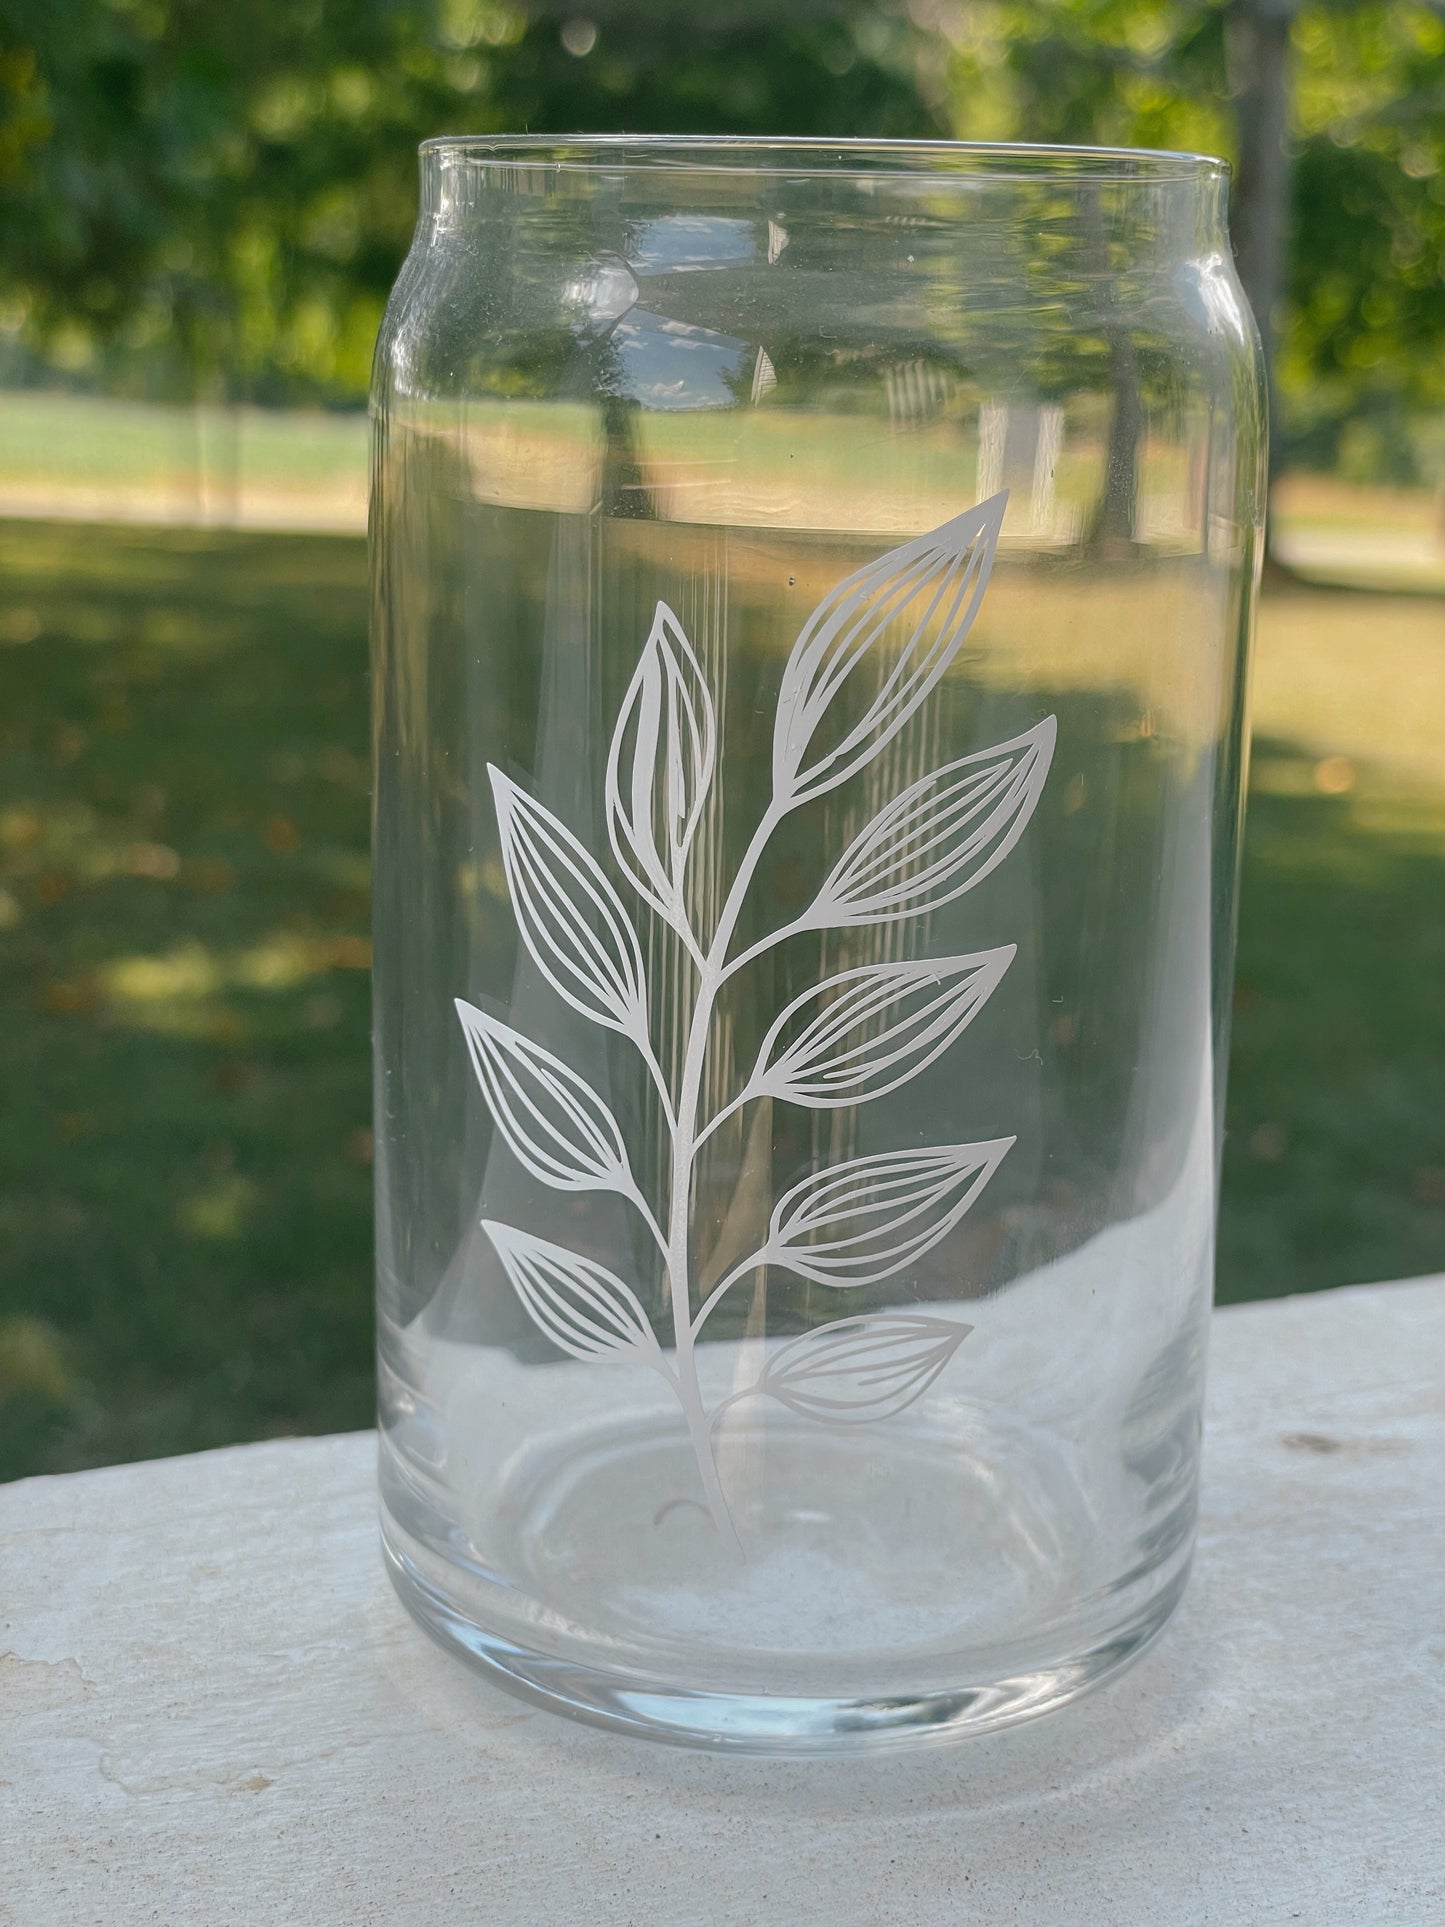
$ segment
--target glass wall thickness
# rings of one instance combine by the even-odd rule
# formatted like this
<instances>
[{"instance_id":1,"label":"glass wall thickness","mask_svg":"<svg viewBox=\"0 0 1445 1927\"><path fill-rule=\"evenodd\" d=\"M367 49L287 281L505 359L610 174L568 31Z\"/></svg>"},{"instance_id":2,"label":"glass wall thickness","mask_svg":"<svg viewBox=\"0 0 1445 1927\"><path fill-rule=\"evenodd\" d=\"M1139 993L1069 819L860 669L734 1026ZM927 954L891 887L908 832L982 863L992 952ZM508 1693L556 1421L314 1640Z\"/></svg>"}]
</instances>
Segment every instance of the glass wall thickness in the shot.
<instances>
[{"instance_id":1,"label":"glass wall thickness","mask_svg":"<svg viewBox=\"0 0 1445 1927\"><path fill-rule=\"evenodd\" d=\"M423 151L422 216L379 339L373 405L376 1148L383 1535L395 1583L425 1624L508 1685L583 1716L661 1737L759 1751L848 1750L974 1731L1059 1704L1123 1664L1162 1624L1184 1585L1193 1533L1245 737L1244 686L1263 501L1263 413L1256 337L1229 259L1223 166L1199 157L1080 150L583 139L431 142Z\"/></svg>"}]
</instances>

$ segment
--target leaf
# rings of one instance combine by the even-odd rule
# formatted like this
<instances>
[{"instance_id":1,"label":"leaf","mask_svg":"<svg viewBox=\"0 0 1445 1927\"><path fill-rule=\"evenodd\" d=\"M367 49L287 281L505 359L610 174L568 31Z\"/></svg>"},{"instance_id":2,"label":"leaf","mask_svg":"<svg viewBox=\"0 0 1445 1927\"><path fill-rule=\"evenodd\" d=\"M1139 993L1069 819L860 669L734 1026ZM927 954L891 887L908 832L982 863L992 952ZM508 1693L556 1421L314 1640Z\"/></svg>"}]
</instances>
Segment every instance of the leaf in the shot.
<instances>
[{"instance_id":1,"label":"leaf","mask_svg":"<svg viewBox=\"0 0 1445 1927\"><path fill-rule=\"evenodd\" d=\"M996 988L1016 952L1012 945L973 955L864 966L843 973L807 990L786 1007L767 1033L744 1097L769 1096L813 1108L837 1108L885 1095L917 1075L953 1042ZM790 1023L814 1005L819 1006L790 1044L779 1048L778 1039Z\"/></svg>"},{"instance_id":2,"label":"leaf","mask_svg":"<svg viewBox=\"0 0 1445 1927\"><path fill-rule=\"evenodd\" d=\"M481 1225L496 1250L522 1304L541 1331L563 1351L578 1359L595 1360L632 1356L663 1370L661 1350L640 1302L626 1284L601 1264L516 1228L484 1219Z\"/></svg>"},{"instance_id":3,"label":"leaf","mask_svg":"<svg viewBox=\"0 0 1445 1927\"><path fill-rule=\"evenodd\" d=\"M456 1005L478 1080L496 1123L515 1156L534 1177L557 1189L577 1191L611 1189L634 1193L635 1187L620 1128L607 1106L577 1074L549 1052L495 1019L457 998Z\"/></svg>"},{"instance_id":4,"label":"leaf","mask_svg":"<svg viewBox=\"0 0 1445 1927\"><path fill-rule=\"evenodd\" d=\"M503 864L520 933L539 968L565 1002L585 1016L647 1044L645 971L637 937L620 900L593 857L561 821L494 767L489 767L501 837Z\"/></svg>"},{"instance_id":5,"label":"leaf","mask_svg":"<svg viewBox=\"0 0 1445 1927\"><path fill-rule=\"evenodd\" d=\"M772 1397L801 1416L827 1423L864 1424L896 1416L928 1390L973 1328L970 1324L911 1314L867 1314L820 1327L784 1344L771 1356L752 1392Z\"/></svg>"},{"instance_id":6,"label":"leaf","mask_svg":"<svg viewBox=\"0 0 1445 1927\"><path fill-rule=\"evenodd\" d=\"M774 803L785 809L832 789L869 762L901 728L944 675L972 624L989 579L1007 495L1002 492L920 538L890 551L837 584L807 619L785 668L776 711L773 758ZM834 717L837 740L829 744L822 726L856 672L874 675L877 690L857 720ZM886 673L874 673L868 657L892 635L902 639L886 660Z\"/></svg>"},{"instance_id":7,"label":"leaf","mask_svg":"<svg viewBox=\"0 0 1445 1927\"><path fill-rule=\"evenodd\" d=\"M618 863L641 893L675 928L688 929L683 890L686 863L714 772L716 760L716 722L712 699L703 671L672 609L659 601L649 638L625 696L609 752L605 788L609 840Z\"/></svg>"},{"instance_id":8,"label":"leaf","mask_svg":"<svg viewBox=\"0 0 1445 1927\"><path fill-rule=\"evenodd\" d=\"M951 763L904 790L869 823L837 863L797 928L848 927L886 922L938 908L965 893L991 873L1014 848L1034 812L1049 771L1056 738L1056 720L1052 715L1022 736Z\"/></svg>"},{"instance_id":9,"label":"leaf","mask_svg":"<svg viewBox=\"0 0 1445 1927\"><path fill-rule=\"evenodd\" d=\"M808 1176L778 1202L759 1262L781 1264L801 1276L836 1288L874 1284L907 1267L943 1239L966 1213L1016 1140L1011 1137L993 1141L894 1152L853 1160Z\"/></svg>"}]
</instances>

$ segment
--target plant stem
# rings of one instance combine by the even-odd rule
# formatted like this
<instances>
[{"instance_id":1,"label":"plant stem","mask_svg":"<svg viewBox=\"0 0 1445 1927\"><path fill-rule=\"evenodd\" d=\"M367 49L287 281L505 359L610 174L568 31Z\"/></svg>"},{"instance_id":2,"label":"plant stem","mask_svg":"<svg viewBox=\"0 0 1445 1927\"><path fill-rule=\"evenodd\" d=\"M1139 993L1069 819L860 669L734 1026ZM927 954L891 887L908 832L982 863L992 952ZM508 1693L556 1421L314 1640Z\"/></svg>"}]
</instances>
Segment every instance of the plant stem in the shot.
<instances>
[{"instance_id":1,"label":"plant stem","mask_svg":"<svg viewBox=\"0 0 1445 1927\"><path fill-rule=\"evenodd\" d=\"M746 1556L723 1491L717 1469L711 1438L712 1428L702 1404L694 1367L689 1355L687 1379L677 1388L685 1413L690 1441L701 1478L708 1509L716 1530L742 1561Z\"/></svg>"},{"instance_id":2,"label":"plant stem","mask_svg":"<svg viewBox=\"0 0 1445 1927\"><path fill-rule=\"evenodd\" d=\"M698 1113L707 1048L717 996L723 980L726 955L757 863L783 811L772 801L760 822L736 874L699 972L698 993L691 1018L673 1135L668 1266L679 1396L710 1511L720 1534L741 1554L742 1549L718 1476L695 1363L695 1333L692 1322L689 1254L690 1208L694 1163L699 1140Z\"/></svg>"},{"instance_id":3,"label":"plant stem","mask_svg":"<svg viewBox=\"0 0 1445 1927\"><path fill-rule=\"evenodd\" d=\"M700 1308L692 1323L692 1331L695 1339L711 1312L731 1288L743 1278L768 1262L768 1252L765 1248L753 1253L732 1269L712 1290Z\"/></svg>"}]
</instances>

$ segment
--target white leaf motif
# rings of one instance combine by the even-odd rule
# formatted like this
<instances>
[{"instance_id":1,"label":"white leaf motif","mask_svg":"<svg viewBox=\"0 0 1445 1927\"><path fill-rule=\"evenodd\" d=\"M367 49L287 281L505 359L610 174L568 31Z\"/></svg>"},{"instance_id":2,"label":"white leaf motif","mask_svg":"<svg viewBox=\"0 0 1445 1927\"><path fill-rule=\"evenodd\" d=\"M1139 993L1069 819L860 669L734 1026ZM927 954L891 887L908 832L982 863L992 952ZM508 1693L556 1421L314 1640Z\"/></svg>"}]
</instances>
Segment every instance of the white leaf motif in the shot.
<instances>
[{"instance_id":1,"label":"white leaf motif","mask_svg":"<svg viewBox=\"0 0 1445 1927\"><path fill-rule=\"evenodd\" d=\"M638 1188L621 1123L597 1091L552 1052L463 1001L457 1005L475 1071L501 1137L527 1173L560 1192L613 1191L640 1213L661 1256L657 1331L635 1288L601 1262L517 1227L485 1219L482 1226L528 1318L570 1359L645 1363L666 1381L685 1421L702 1497L721 1542L743 1554L709 1429L737 1401L767 1396L810 1421L870 1424L905 1411L931 1387L973 1327L920 1312L878 1311L837 1321L779 1344L763 1333L761 1376L717 1405L706 1396L696 1348L710 1314L741 1281L769 1265L830 1288L866 1288L906 1274L959 1225L1014 1144L1013 1137L859 1156L798 1181L772 1207L765 1240L704 1288L687 1233L696 1205L700 1151L720 1125L752 1099L773 1098L819 1111L852 1106L900 1089L943 1055L993 994L1016 954L1012 945L967 955L859 964L801 992L773 1019L738 1094L718 1106L710 1065L732 1057L719 1041L728 979L800 932L886 924L948 904L991 874L1012 852L1036 809L1055 748L1053 716L1018 737L945 764L885 802L855 836L798 922L769 919L750 945L737 941L762 883L761 863L785 816L861 773L905 728L947 675L974 623L993 565L1007 496L999 494L840 580L809 615L783 668L772 733L772 790L729 880L710 867L706 894L688 871L720 773L719 712L705 672L673 610L660 601L615 722L602 793L610 855L652 913L669 923L695 966L672 974L676 946L663 945L669 993L653 1014L638 931L606 868L550 810L490 765L504 867L522 946L569 1008L630 1038L654 1086L664 1133L645 1142L667 1200L656 1211ZM714 899L705 937L692 930L687 903ZM651 1034L654 1015L666 1036L666 1072ZM753 400L772 375L759 351Z\"/></svg>"},{"instance_id":2,"label":"white leaf motif","mask_svg":"<svg viewBox=\"0 0 1445 1927\"><path fill-rule=\"evenodd\" d=\"M641 1041L647 1036L644 966L636 935L624 907L595 860L565 825L491 764L489 767L501 838L503 864L519 930L538 967L564 1000L583 1015Z\"/></svg>"},{"instance_id":3,"label":"white leaf motif","mask_svg":"<svg viewBox=\"0 0 1445 1927\"><path fill-rule=\"evenodd\" d=\"M973 1327L969 1324L910 1313L906 1314L867 1314L820 1327L784 1344L772 1355L752 1392L772 1397L802 1416L829 1424L868 1424L899 1414L929 1389Z\"/></svg>"},{"instance_id":4,"label":"white leaf motif","mask_svg":"<svg viewBox=\"0 0 1445 1927\"><path fill-rule=\"evenodd\" d=\"M621 1131L610 1110L582 1079L557 1057L497 1020L458 998L455 1003L478 1080L496 1123L514 1154L531 1174L547 1185L565 1190L615 1189L631 1194L635 1188Z\"/></svg>"},{"instance_id":5,"label":"white leaf motif","mask_svg":"<svg viewBox=\"0 0 1445 1927\"><path fill-rule=\"evenodd\" d=\"M945 673L973 623L990 575L1007 495L998 494L920 538L894 549L845 578L820 603L804 625L785 669L776 710L773 757L774 807L787 808L832 789L869 762L908 720ZM836 741L818 740L835 701L875 647L884 647L890 635L900 639L871 701L851 723L846 714L835 726Z\"/></svg>"},{"instance_id":6,"label":"white leaf motif","mask_svg":"<svg viewBox=\"0 0 1445 1927\"><path fill-rule=\"evenodd\" d=\"M861 966L810 988L788 1005L768 1031L743 1099L768 1095L812 1108L835 1108L882 1096L917 1075L953 1042L996 988L1017 950L1012 945L977 954L940 959ZM818 1007L792 1042L778 1048L778 1037L811 1006Z\"/></svg>"},{"instance_id":7,"label":"white leaf motif","mask_svg":"<svg viewBox=\"0 0 1445 1927\"><path fill-rule=\"evenodd\" d=\"M661 1351L642 1306L630 1288L602 1264L508 1225L483 1219L482 1227L493 1245L522 1304L541 1331L563 1351L581 1360L598 1360L630 1356L666 1372Z\"/></svg>"},{"instance_id":8,"label":"white leaf motif","mask_svg":"<svg viewBox=\"0 0 1445 1927\"><path fill-rule=\"evenodd\" d=\"M1057 723L1052 715L1020 737L948 764L903 791L867 825L835 866L797 928L848 927L886 922L940 907L957 898L987 877L1012 851L1034 813L1052 762Z\"/></svg>"},{"instance_id":9,"label":"white leaf motif","mask_svg":"<svg viewBox=\"0 0 1445 1927\"><path fill-rule=\"evenodd\" d=\"M971 1206L1015 1141L1010 1137L992 1141L894 1152L853 1160L810 1175L779 1200L759 1262L779 1264L806 1278L840 1288L876 1284L915 1262L949 1233Z\"/></svg>"},{"instance_id":10,"label":"white leaf motif","mask_svg":"<svg viewBox=\"0 0 1445 1927\"><path fill-rule=\"evenodd\" d=\"M716 719L707 680L675 614L659 601L649 637L626 694L610 746L605 785L608 835L618 863L641 893L676 929L689 930L682 889L687 859L712 779L716 760Z\"/></svg>"}]
</instances>

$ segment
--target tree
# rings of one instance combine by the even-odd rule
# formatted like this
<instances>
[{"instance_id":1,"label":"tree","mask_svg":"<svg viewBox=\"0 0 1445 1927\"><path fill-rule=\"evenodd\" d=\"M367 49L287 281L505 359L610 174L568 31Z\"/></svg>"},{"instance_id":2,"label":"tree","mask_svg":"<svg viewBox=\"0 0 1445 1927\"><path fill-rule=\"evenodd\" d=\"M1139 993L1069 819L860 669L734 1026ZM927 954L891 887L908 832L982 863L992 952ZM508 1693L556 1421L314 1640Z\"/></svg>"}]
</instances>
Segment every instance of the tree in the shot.
<instances>
[{"instance_id":1,"label":"tree","mask_svg":"<svg viewBox=\"0 0 1445 1927\"><path fill-rule=\"evenodd\" d=\"M1232 214L1232 235L1237 269L1260 332L1269 382L1271 470L1277 470L1281 456L1277 383L1274 378L1280 303L1287 269L1292 149L1289 126L1291 33L1300 0L1231 0L1228 19L1229 63L1235 75L1237 169Z\"/></svg>"},{"instance_id":2,"label":"tree","mask_svg":"<svg viewBox=\"0 0 1445 1927\"><path fill-rule=\"evenodd\" d=\"M1420 478L1421 450L1414 428L1445 409L1445 8L1402 0L1372 0L1367 4L1307 7L1296 21L1292 122L1296 152L1278 375L1287 444L1319 465L1331 465L1366 430L1361 474L1404 481Z\"/></svg>"},{"instance_id":3,"label":"tree","mask_svg":"<svg viewBox=\"0 0 1445 1927\"><path fill-rule=\"evenodd\" d=\"M0 35L0 247L9 334L64 359L97 358L114 383L221 387L234 396L357 395L364 390L376 324L415 219L417 142L435 133L612 127L905 134L929 129L904 53L919 34L884 7L826 2L769 8L760 0L703 10L671 0L621 0L596 23L544 3L526 10L505 0L204 0L8 0Z\"/></svg>"},{"instance_id":4,"label":"tree","mask_svg":"<svg viewBox=\"0 0 1445 1927\"><path fill-rule=\"evenodd\" d=\"M520 0L64 0L0 0L0 334L52 359L83 360L112 385L188 385L255 399L357 397L365 387L372 334L414 220L416 143L430 133L538 128L1049 139L1205 149L1238 161L1235 219L1241 270L1265 332L1276 334L1281 447L1333 460L1347 424L1373 423L1380 449L1399 467L1412 461L1408 422L1445 401L1445 0L907 0Z\"/></svg>"},{"instance_id":5,"label":"tree","mask_svg":"<svg viewBox=\"0 0 1445 1927\"><path fill-rule=\"evenodd\" d=\"M1445 405L1445 11L1432 0L1033 0L976 0L954 28L947 83L955 131L976 138L1030 137L1200 149L1224 154L1237 164L1232 225L1239 267L1273 362L1277 452L1332 462L1347 424L1377 422L1382 458L1407 480L1413 463L1408 418Z\"/></svg>"}]
</instances>

